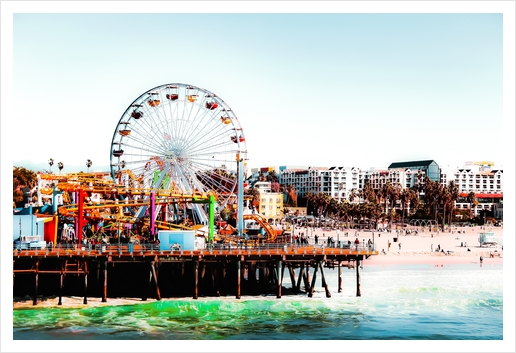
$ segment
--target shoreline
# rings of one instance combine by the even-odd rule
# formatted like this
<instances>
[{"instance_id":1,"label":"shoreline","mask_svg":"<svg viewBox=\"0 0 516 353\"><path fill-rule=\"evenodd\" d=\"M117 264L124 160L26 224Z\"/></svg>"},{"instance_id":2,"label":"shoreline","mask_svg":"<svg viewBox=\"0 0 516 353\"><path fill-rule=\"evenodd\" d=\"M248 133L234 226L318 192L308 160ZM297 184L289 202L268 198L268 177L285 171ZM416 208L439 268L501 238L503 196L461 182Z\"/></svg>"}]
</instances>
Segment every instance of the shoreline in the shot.
<instances>
[{"instance_id":1,"label":"shoreline","mask_svg":"<svg viewBox=\"0 0 516 353\"><path fill-rule=\"evenodd\" d=\"M476 264L480 266L480 256L483 256L482 265L487 266L492 264L503 265L503 256L497 256L491 259L489 256L490 251L482 251L465 255L460 253L456 254L445 255L444 253L411 253L407 252L401 253L390 253L386 255L381 255L373 256L363 262L364 266L371 265L404 265L427 264L435 265L468 264Z\"/></svg>"}]
</instances>

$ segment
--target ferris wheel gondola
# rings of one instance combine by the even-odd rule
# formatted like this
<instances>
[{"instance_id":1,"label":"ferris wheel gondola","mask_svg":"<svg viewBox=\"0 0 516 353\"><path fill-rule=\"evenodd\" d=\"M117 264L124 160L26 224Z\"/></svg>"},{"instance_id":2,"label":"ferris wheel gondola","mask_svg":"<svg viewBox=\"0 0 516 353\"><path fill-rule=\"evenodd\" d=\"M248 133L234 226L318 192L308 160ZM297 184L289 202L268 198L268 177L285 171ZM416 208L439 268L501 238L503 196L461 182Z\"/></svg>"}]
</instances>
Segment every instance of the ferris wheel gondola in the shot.
<instances>
[{"instance_id":1,"label":"ferris wheel gondola","mask_svg":"<svg viewBox=\"0 0 516 353\"><path fill-rule=\"evenodd\" d=\"M142 188L171 189L184 193L201 192L210 192L216 195L219 207L236 201L238 160L245 160L247 149L243 130L237 118L230 107L219 97L213 93L195 86L177 83L158 86L147 91L138 97L124 112L115 129L110 150L111 174L116 184ZM196 212L201 221L205 216L199 205L195 205Z\"/></svg>"}]
</instances>

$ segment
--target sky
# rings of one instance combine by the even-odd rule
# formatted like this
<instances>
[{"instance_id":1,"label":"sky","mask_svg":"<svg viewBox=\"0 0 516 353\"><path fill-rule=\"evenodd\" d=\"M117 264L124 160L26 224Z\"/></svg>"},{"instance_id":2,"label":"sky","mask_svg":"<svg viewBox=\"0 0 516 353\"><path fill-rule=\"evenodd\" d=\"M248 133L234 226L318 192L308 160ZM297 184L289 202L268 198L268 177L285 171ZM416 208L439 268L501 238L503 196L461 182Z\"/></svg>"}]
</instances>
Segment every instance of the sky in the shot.
<instances>
[{"instance_id":1,"label":"sky","mask_svg":"<svg viewBox=\"0 0 516 353\"><path fill-rule=\"evenodd\" d=\"M86 159L92 159L92 170L108 170L112 138L120 117L134 100L151 88L170 83L190 84L215 93L229 105L240 121L246 137L248 168L275 166L359 167L363 169L387 167L394 162L433 159L441 166L461 166L468 161L491 161L503 166L509 180L514 180L514 1L408 2L321 2L304 1L272 2L211 1L203 2L93 2L1 1L1 149L2 181L8 180L11 166L47 168L50 157L65 165L63 172L86 170ZM504 186L509 215L514 209L514 185L508 181ZM10 206L11 182L2 182L2 204ZM508 219L506 229L515 225ZM3 228L13 226L3 221Z\"/></svg>"},{"instance_id":2,"label":"sky","mask_svg":"<svg viewBox=\"0 0 516 353\"><path fill-rule=\"evenodd\" d=\"M498 13L314 13L136 13L85 13L73 8L65 13L51 13L47 10L14 13L12 24L13 74L13 109L10 120L14 121L9 151L15 166L37 163L48 169L47 161L51 158L64 164L64 171L85 170L86 159L92 159L94 169L108 169L112 137L120 117L136 98L151 88L167 83L187 83L215 93L229 105L239 119L246 137L249 167L282 166L325 166L386 167L393 162L433 159L440 165L461 166L467 161L490 161L504 165L498 149L485 148L489 136L499 136L503 125L503 15Z\"/></svg>"}]
</instances>

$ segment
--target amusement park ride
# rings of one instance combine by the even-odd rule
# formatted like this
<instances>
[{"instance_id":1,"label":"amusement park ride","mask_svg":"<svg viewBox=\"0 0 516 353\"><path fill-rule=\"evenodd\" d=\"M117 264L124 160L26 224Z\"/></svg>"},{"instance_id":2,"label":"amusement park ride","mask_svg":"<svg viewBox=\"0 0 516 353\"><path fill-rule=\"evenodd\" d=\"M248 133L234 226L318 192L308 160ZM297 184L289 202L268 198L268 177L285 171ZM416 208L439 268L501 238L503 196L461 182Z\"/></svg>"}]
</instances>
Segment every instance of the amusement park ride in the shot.
<instances>
[{"instance_id":1,"label":"amusement park ride","mask_svg":"<svg viewBox=\"0 0 516 353\"><path fill-rule=\"evenodd\" d=\"M265 230L268 242L274 242L277 232L259 215L244 214L243 182L247 151L244 133L239 121L229 106L215 94L204 89L190 85L176 83L158 86L147 91L134 100L124 112L116 125L110 147L111 173L39 174L38 198L53 197L54 212L62 222L73 223L77 240L80 244L86 225L96 231L108 224L115 225L119 229L131 229L138 234L148 233L154 239L160 230L194 230L201 234L200 229L208 229L208 243L216 239L214 222L223 208L237 209L237 234L226 236L234 240L246 238L243 219L253 219ZM62 193L63 205L57 208L57 197Z\"/></svg>"}]
</instances>

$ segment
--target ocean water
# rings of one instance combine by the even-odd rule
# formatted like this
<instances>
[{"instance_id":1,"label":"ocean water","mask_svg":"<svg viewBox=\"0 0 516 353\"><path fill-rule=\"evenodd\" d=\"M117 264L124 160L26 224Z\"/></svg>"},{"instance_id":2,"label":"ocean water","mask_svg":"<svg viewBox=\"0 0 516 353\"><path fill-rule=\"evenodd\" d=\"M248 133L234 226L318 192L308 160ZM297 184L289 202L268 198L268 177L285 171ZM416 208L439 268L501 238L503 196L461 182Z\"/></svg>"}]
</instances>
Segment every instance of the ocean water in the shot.
<instances>
[{"instance_id":1,"label":"ocean water","mask_svg":"<svg viewBox=\"0 0 516 353\"><path fill-rule=\"evenodd\" d=\"M154 300L129 305L95 306L80 308L53 308L36 306L29 309L15 309L13 313L13 340L275 340L503 340L503 269L501 265L483 266L475 265L447 265L440 267L425 265L397 266L365 266L361 272L361 297L356 297L355 269L342 268L343 292L337 294L338 270L325 270L332 297L327 298L318 278L314 296L310 299L306 295L284 296L278 300L275 296L201 298L194 300L189 298ZM284 286L290 286L290 278L285 275ZM117 301L109 298L107 303Z\"/></svg>"}]
</instances>

